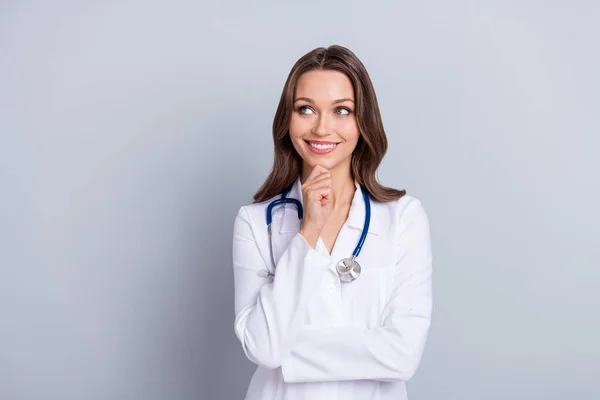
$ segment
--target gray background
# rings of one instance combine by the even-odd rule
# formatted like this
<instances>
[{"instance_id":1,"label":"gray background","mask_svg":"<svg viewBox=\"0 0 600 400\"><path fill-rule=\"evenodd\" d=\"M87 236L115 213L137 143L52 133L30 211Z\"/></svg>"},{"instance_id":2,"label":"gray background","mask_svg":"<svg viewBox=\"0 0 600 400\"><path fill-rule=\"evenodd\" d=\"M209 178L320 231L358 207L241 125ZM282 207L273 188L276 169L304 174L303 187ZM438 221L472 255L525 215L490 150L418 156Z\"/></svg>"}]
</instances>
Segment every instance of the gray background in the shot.
<instances>
[{"instance_id":1,"label":"gray background","mask_svg":"<svg viewBox=\"0 0 600 400\"><path fill-rule=\"evenodd\" d=\"M594 1L493 1L311 2L86 1L4 1L0 4L0 396L1 400L44 399L243 399L253 369L233 334L232 230L235 214L264 180L272 162L271 123L286 76L296 59L313 48L337 43L351 48L367 66L377 91L390 147L379 174L383 184L405 189L422 201L431 221L434 256L434 320L420 371L408 384L410 399L599 399L600 360L599 164L598 158L600 63L598 48L600 6Z\"/></svg>"}]
</instances>

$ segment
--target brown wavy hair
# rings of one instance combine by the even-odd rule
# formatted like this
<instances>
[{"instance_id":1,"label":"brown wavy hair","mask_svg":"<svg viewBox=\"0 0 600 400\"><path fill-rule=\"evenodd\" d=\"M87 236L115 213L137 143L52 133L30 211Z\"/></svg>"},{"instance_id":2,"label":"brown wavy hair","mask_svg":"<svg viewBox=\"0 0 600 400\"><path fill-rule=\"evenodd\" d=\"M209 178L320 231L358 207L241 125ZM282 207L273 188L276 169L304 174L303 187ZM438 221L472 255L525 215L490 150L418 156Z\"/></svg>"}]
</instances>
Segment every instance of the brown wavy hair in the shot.
<instances>
[{"instance_id":1,"label":"brown wavy hair","mask_svg":"<svg viewBox=\"0 0 600 400\"><path fill-rule=\"evenodd\" d=\"M374 88L364 65L352 51L340 45L333 45L327 48L319 47L301 57L292 68L285 83L273 122L272 131L274 143L274 162L268 177L253 197L255 203L265 201L279 194L287 187L293 184L302 168L302 160L293 146L289 133L295 91L298 79L303 73L315 70L332 70L344 73L352 81L355 97L356 117L360 133L359 140L352 154L351 165L351 173L353 178L367 189L372 198L384 202L396 200L406 194L406 190L399 190L383 186L377 181L376 172L387 150L387 141Z\"/></svg>"}]
</instances>

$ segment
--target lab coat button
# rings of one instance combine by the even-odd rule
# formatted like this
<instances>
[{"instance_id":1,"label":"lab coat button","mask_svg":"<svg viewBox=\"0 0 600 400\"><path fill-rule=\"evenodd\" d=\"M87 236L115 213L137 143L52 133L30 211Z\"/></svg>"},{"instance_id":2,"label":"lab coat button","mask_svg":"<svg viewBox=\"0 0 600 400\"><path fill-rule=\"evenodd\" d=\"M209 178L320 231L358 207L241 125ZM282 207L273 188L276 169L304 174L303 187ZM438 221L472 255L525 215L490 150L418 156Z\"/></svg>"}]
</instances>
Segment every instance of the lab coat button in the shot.
<instances>
[{"instance_id":1,"label":"lab coat button","mask_svg":"<svg viewBox=\"0 0 600 400\"><path fill-rule=\"evenodd\" d=\"M335 291L335 286L334 284L330 284L328 287L328 291L331 293Z\"/></svg>"}]
</instances>

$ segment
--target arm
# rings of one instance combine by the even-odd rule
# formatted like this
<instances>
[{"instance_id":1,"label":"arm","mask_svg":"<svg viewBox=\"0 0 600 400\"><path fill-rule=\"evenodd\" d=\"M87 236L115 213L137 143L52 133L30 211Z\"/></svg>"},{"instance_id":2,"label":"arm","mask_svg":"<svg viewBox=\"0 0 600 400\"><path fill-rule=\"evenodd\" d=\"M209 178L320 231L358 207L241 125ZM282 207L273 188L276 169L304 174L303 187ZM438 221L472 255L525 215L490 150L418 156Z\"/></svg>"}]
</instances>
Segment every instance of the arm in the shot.
<instances>
[{"instance_id":1,"label":"arm","mask_svg":"<svg viewBox=\"0 0 600 400\"><path fill-rule=\"evenodd\" d=\"M308 382L368 379L381 381L408 380L413 376L420 362L429 329L432 309L432 259L428 219L418 199L406 208L400 220L400 232L397 244L397 267L399 272L396 276L394 290L382 313L382 326L372 329L365 329L353 327L311 327L305 324L299 333L289 355L285 358L282 368L284 382Z\"/></svg>"},{"instance_id":2,"label":"arm","mask_svg":"<svg viewBox=\"0 0 600 400\"><path fill-rule=\"evenodd\" d=\"M274 279L259 276L258 272L267 266L259 251L246 208L242 207L239 211L234 223L233 250L234 285L235 293L235 332L242 345L247 358L255 364L271 369L281 366L283 354L287 354L306 315L309 300L318 287L318 283L331 263L331 258L312 249L300 233L296 234L278 261Z\"/></svg>"}]
</instances>

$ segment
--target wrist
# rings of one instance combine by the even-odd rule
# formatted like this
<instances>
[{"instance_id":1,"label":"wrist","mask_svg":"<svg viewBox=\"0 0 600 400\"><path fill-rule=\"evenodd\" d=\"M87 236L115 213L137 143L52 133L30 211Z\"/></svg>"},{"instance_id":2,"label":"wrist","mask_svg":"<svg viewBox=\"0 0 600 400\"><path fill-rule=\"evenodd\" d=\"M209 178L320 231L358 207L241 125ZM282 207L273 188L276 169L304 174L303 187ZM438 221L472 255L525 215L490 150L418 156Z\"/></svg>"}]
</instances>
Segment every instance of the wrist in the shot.
<instances>
[{"instance_id":1,"label":"wrist","mask_svg":"<svg viewBox=\"0 0 600 400\"><path fill-rule=\"evenodd\" d=\"M305 239L310 246L314 249L318 240L318 238L320 234L320 230L307 228L308 227L302 227L299 232Z\"/></svg>"},{"instance_id":2,"label":"wrist","mask_svg":"<svg viewBox=\"0 0 600 400\"><path fill-rule=\"evenodd\" d=\"M322 228L313 223L303 220L300 227L300 231L308 233L313 233L320 234Z\"/></svg>"}]
</instances>

